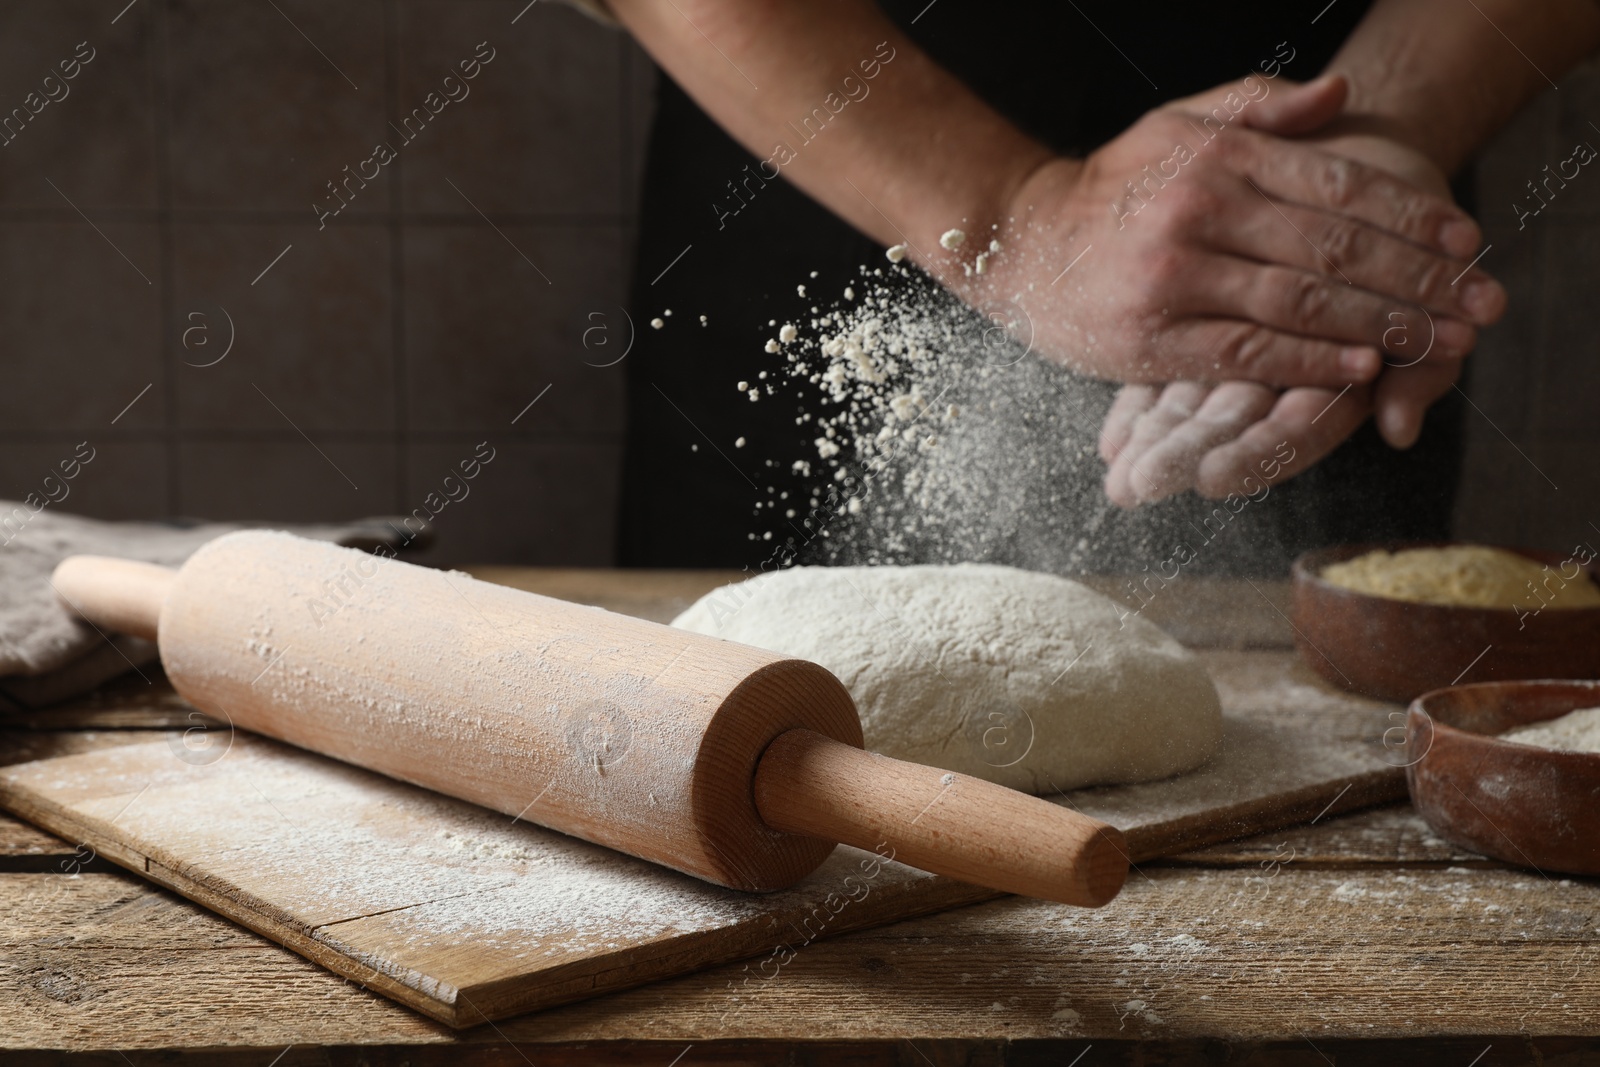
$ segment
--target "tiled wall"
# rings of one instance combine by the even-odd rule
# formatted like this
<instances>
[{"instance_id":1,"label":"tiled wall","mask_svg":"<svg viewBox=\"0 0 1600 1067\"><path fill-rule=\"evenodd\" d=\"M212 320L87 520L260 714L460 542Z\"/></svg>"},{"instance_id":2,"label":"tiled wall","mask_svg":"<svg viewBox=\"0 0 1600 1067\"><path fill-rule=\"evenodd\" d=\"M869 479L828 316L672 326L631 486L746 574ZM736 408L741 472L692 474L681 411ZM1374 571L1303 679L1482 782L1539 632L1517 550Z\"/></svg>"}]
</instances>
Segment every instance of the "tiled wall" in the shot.
<instances>
[{"instance_id":1,"label":"tiled wall","mask_svg":"<svg viewBox=\"0 0 1600 1067\"><path fill-rule=\"evenodd\" d=\"M1564 189L1552 182L1555 195L1538 215L1520 220L1514 205L1537 207L1525 183L1545 180L1545 165L1557 172L1580 142L1600 150L1600 64L1590 64L1547 92L1493 143L1479 164L1479 215L1492 246L1483 264L1508 284L1512 307L1505 321L1487 334L1474 356L1470 394L1478 410L1468 410L1466 466L1457 511L1458 534L1497 542L1569 549L1582 540L1600 547L1600 277L1600 159L1581 167Z\"/></svg>"},{"instance_id":2,"label":"tiled wall","mask_svg":"<svg viewBox=\"0 0 1600 1067\"><path fill-rule=\"evenodd\" d=\"M438 516L444 561L609 562L623 409L620 374L598 342L622 348L636 177L653 74L628 39L556 4L509 0L279 0L249 4L196 0L63 0L0 9L0 113L55 94L0 150L0 496L21 497L86 439L97 450L61 507L113 518L173 515L310 520L412 511L487 439L495 457ZM395 149L390 163L367 163L380 141ZM68 81L57 64L92 55Z\"/></svg>"},{"instance_id":3,"label":"tiled wall","mask_svg":"<svg viewBox=\"0 0 1600 1067\"><path fill-rule=\"evenodd\" d=\"M87 439L97 451L62 507L105 517L191 516L311 520L413 510L487 439L496 457L439 516L443 560L594 564L610 561L622 412L621 366L603 367L627 340L624 300L639 159L649 104L650 66L627 39L555 4L510 0L275 0L259 3L184 0L57 0L0 8L0 115L55 94L0 151L0 496L22 497ZM1460 525L1468 536L1558 546L1598 538L1595 396L1600 395L1593 292L1600 279L1600 170L1587 170L1521 233L1509 205L1543 165L1567 158L1576 139L1600 145L1600 71L1588 70L1547 95L1494 145L1481 167L1483 212L1494 247L1484 262L1512 285L1514 311L1477 354ZM374 178L341 187L346 206L322 225L314 205L337 206L326 185L364 167L381 140L398 150ZM493 51L471 81L443 82L462 62ZM435 91L438 113L395 131ZM58 65L90 54L67 82Z\"/></svg>"}]
</instances>

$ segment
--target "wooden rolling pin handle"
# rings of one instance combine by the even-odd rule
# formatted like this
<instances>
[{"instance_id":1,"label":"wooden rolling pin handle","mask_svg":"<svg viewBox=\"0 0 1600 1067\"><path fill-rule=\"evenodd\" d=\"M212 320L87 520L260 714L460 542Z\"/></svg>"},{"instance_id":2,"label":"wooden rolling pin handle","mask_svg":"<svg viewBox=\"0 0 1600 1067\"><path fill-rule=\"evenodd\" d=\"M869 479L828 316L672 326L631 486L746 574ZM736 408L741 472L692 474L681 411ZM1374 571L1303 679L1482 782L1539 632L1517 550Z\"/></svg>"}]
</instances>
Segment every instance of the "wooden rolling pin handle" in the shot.
<instances>
[{"instance_id":1,"label":"wooden rolling pin handle","mask_svg":"<svg viewBox=\"0 0 1600 1067\"><path fill-rule=\"evenodd\" d=\"M780 734L762 754L754 778L755 803L762 818L773 829L841 842L871 851L891 847L895 859L924 870L1010 893L1095 908L1114 898L1126 879L1129 863L1126 841L1119 830L1072 810L993 783L864 751L808 730L796 729Z\"/></svg>"},{"instance_id":2,"label":"wooden rolling pin handle","mask_svg":"<svg viewBox=\"0 0 1600 1067\"><path fill-rule=\"evenodd\" d=\"M176 570L145 562L109 557L80 555L66 558L55 569L52 580L53 588L64 603L99 628L156 641L161 608L176 577Z\"/></svg>"}]
</instances>

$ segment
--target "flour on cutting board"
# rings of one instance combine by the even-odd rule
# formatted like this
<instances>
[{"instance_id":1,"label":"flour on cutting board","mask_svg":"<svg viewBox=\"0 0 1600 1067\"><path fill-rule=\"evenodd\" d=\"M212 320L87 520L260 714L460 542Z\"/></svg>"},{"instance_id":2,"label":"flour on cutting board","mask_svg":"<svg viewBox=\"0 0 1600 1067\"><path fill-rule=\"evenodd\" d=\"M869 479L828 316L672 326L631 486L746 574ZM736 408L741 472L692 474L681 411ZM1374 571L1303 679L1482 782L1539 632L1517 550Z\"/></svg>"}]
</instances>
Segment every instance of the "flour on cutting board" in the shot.
<instances>
[{"instance_id":1,"label":"flour on cutting board","mask_svg":"<svg viewBox=\"0 0 1600 1067\"><path fill-rule=\"evenodd\" d=\"M593 938L702 929L748 912L751 898L539 827L247 735L237 736L231 753L212 768L187 767L173 759L173 773L131 802L121 787L93 807L142 840L183 842L190 854L206 855L209 874L232 883L245 893L273 899L299 925L316 928L427 903L433 905L434 928L494 940L514 932L536 942L558 936L562 945ZM80 782L55 778L53 788L88 791L118 764L134 765L142 754L118 748ZM493 892L497 906L478 908L476 899ZM196 817L220 802L231 810ZM240 827L253 825L260 832L240 835Z\"/></svg>"},{"instance_id":2,"label":"flour on cutting board","mask_svg":"<svg viewBox=\"0 0 1600 1067\"><path fill-rule=\"evenodd\" d=\"M157 862L240 900L357 960L432 997L448 992L426 973L426 960L454 949L482 950L524 968L531 961L552 962L754 922L785 908L802 910L829 897L869 854L842 847L820 870L781 894L758 895L728 890L623 854L250 735L239 734L225 758L210 766L191 766L169 756L165 742L104 750L65 774L60 762L37 764L43 785L57 796L82 797L78 809L110 821ZM872 863L876 886L925 879L928 875L899 865Z\"/></svg>"}]
</instances>

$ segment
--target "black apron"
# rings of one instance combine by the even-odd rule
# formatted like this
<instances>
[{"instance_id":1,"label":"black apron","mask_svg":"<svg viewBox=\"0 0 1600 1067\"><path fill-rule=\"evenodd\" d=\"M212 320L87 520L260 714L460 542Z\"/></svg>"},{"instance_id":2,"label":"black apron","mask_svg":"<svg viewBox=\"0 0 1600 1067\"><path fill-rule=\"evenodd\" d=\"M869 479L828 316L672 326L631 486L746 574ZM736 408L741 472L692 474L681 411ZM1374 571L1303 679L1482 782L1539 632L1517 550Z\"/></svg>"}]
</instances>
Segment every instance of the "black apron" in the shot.
<instances>
[{"instance_id":1,"label":"black apron","mask_svg":"<svg viewBox=\"0 0 1600 1067\"><path fill-rule=\"evenodd\" d=\"M770 488L803 502L816 483L789 470L793 460L816 456L808 432L794 425L795 403L781 396L750 404L736 389L777 322L806 318L809 305L833 300L863 265L883 264L883 250L782 180L753 186L735 215L727 184L757 170L757 160L733 141L665 77L647 157L631 312L641 328L627 362L629 403L619 542L623 566L769 568L775 544L750 537L775 525L753 513ZM1035 461L974 475L974 484L991 487L972 501L994 532L975 547L922 542L894 557L896 562L945 561L956 555L1064 573L1155 569L1180 541L1198 549L1189 571L1277 575L1298 551L1336 541L1446 537L1459 464L1461 407L1457 392L1431 409L1418 446L1403 454L1385 447L1370 421L1323 463L1227 518L1227 536L1211 536L1217 507L1189 493L1127 513L1108 505L1098 487L1105 467L1091 455L1100 420L1116 389L1111 383L1088 384L1032 357L1014 388L1062 393L1059 425L1017 424L1008 451ZM1365 2L1129 4L1094 0L979 5L967 0L887 0L883 8L918 44L1008 118L1061 153L1080 156L1119 134L1153 106L1259 70L1261 61L1293 51L1281 74L1300 82L1317 75L1365 12ZM866 534L839 515L825 543L790 525L794 557L805 563L879 560ZM664 330L643 326L671 308Z\"/></svg>"}]
</instances>

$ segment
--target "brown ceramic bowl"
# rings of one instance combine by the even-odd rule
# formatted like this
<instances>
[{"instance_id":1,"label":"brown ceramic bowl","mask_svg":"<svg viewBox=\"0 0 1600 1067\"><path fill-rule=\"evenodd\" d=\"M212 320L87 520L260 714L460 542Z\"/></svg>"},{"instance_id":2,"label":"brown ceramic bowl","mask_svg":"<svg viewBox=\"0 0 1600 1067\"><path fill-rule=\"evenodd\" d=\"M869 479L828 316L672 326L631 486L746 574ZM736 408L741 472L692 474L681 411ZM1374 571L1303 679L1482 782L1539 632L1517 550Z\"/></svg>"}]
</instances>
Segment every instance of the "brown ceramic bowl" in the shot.
<instances>
[{"instance_id":1,"label":"brown ceramic bowl","mask_svg":"<svg viewBox=\"0 0 1600 1067\"><path fill-rule=\"evenodd\" d=\"M1524 615L1513 609L1445 606L1378 597L1335 586L1320 577L1324 567L1379 549L1442 547L1448 542L1344 545L1310 551L1297 558L1292 567L1292 615L1296 645L1307 664L1334 685L1372 697L1399 702L1461 682L1550 678L1600 678L1600 608L1550 609ZM1509 549L1528 558L1570 573L1576 565L1568 553ZM1596 580L1593 563L1572 580Z\"/></svg>"},{"instance_id":2,"label":"brown ceramic bowl","mask_svg":"<svg viewBox=\"0 0 1600 1067\"><path fill-rule=\"evenodd\" d=\"M1412 800L1434 831L1448 841L1499 860L1533 869L1585 875L1600 874L1600 753L1556 751L1503 740L1493 735L1514 727L1555 718L1576 709L1600 706L1600 681L1543 681L1483 683L1453 687L1424 694L1409 706L1406 729L1407 778Z\"/></svg>"}]
</instances>

